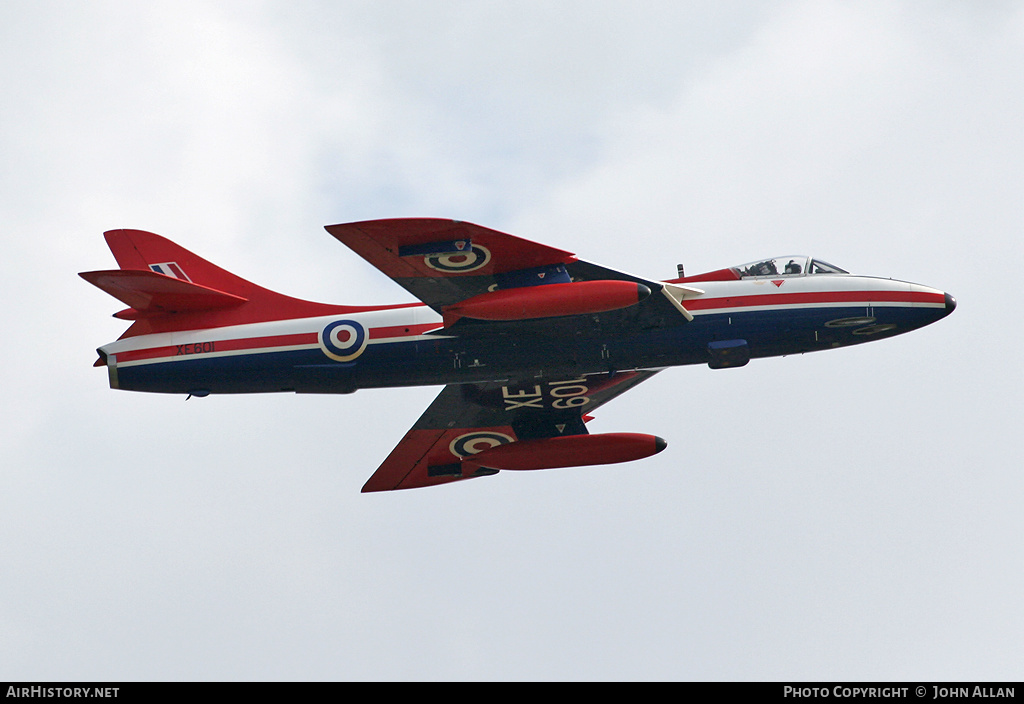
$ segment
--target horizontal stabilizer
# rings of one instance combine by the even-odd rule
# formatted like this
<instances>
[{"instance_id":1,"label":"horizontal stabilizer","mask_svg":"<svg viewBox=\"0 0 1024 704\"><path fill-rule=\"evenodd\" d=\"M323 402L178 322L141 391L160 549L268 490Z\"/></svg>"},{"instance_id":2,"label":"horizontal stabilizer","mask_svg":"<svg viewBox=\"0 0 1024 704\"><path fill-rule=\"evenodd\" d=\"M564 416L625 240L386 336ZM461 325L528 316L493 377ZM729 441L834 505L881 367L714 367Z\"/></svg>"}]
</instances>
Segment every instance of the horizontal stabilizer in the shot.
<instances>
[{"instance_id":1,"label":"horizontal stabilizer","mask_svg":"<svg viewBox=\"0 0 1024 704\"><path fill-rule=\"evenodd\" d=\"M202 311L233 307L246 302L246 298L151 271L137 270L105 270L79 273L81 277L129 306L133 310L120 312L117 317L134 319L174 313Z\"/></svg>"},{"instance_id":2,"label":"horizontal stabilizer","mask_svg":"<svg viewBox=\"0 0 1024 704\"><path fill-rule=\"evenodd\" d=\"M79 276L131 307L114 314L119 319L134 321L122 337L239 325L298 318L342 314L387 308L387 306L365 307L329 305L293 298L259 286L217 266L164 237L141 230L120 229L105 232L104 236L121 269L85 272Z\"/></svg>"}]
</instances>

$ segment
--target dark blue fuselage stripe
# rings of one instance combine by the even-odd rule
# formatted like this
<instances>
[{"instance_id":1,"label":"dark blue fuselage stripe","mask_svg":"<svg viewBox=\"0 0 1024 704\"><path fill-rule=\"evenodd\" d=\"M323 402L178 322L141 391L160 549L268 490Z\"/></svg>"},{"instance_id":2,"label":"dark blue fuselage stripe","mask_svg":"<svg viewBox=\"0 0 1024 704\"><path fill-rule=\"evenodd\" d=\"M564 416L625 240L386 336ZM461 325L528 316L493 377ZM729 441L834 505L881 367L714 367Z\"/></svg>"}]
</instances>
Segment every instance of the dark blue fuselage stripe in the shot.
<instances>
[{"instance_id":1,"label":"dark blue fuselage stripe","mask_svg":"<svg viewBox=\"0 0 1024 704\"><path fill-rule=\"evenodd\" d=\"M320 348L224 356L193 355L187 358L118 368L119 385L121 389L186 393L200 389L218 393L285 391L351 391L357 388L448 383L491 379L564 369L587 373L620 369L700 364L708 362L707 344L714 341L745 339L753 357L778 356L861 343L906 332L944 317L945 310L919 307L844 307L700 314L690 323L618 337L519 339L511 346L507 340L473 339L420 339L368 345L356 360L346 363L328 358ZM825 322L858 316L874 318L873 326L826 328Z\"/></svg>"}]
</instances>

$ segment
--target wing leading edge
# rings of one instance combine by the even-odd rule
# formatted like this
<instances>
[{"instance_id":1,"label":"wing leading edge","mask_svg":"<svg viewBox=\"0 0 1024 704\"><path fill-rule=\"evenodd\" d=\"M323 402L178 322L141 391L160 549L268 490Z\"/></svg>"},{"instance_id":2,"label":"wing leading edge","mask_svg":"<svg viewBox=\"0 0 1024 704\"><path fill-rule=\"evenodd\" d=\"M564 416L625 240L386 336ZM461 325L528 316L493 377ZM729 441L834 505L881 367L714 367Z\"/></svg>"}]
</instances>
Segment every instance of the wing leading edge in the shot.
<instances>
[{"instance_id":1,"label":"wing leading edge","mask_svg":"<svg viewBox=\"0 0 1024 704\"><path fill-rule=\"evenodd\" d=\"M693 319L682 303L685 298L703 293L698 289L648 280L579 260L573 253L461 221L420 218L369 221L326 226L328 232L419 299L445 316L445 327L468 321L469 327L493 325L492 321L521 320L581 314L602 316L601 324L613 326L642 317L644 324L679 324ZM459 321L464 314L472 320Z\"/></svg>"}]
</instances>

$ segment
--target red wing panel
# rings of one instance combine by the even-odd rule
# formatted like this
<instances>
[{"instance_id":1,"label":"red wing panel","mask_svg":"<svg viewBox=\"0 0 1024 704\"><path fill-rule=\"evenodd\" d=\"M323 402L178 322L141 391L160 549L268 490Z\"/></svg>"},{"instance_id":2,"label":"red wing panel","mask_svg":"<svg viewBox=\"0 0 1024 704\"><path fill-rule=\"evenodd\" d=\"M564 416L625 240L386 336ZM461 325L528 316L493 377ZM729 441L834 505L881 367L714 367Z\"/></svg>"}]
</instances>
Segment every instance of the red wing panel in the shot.
<instances>
[{"instance_id":1,"label":"red wing panel","mask_svg":"<svg viewBox=\"0 0 1024 704\"><path fill-rule=\"evenodd\" d=\"M525 382L452 384L443 389L363 487L363 493L430 486L495 473L463 460L490 449L519 441L587 435L583 414L596 408L655 374L657 370L640 370L633 372L603 374L566 379L552 378L541 381L534 379ZM537 447L545 454L554 446L541 443ZM538 466L545 464L544 457L533 461Z\"/></svg>"},{"instance_id":2,"label":"red wing panel","mask_svg":"<svg viewBox=\"0 0 1024 704\"><path fill-rule=\"evenodd\" d=\"M509 425L491 428L411 429L362 488L362 493L424 487L492 473L487 471L477 474L477 468L462 464L462 458L487 448L512 442L517 439L514 431Z\"/></svg>"},{"instance_id":3,"label":"red wing panel","mask_svg":"<svg viewBox=\"0 0 1024 704\"><path fill-rule=\"evenodd\" d=\"M512 272L561 265L577 261L572 253L464 222L451 220L419 218L380 220L326 226L327 231L419 299L438 310L442 307L485 292L495 284L495 276Z\"/></svg>"},{"instance_id":4,"label":"red wing panel","mask_svg":"<svg viewBox=\"0 0 1024 704\"><path fill-rule=\"evenodd\" d=\"M434 278L440 276L448 277L469 274L490 275L575 261L572 253L465 222L441 219L416 218L378 220L327 226L327 231L391 278L418 276ZM399 256L399 249L404 248L415 251L415 246L441 242L464 242L471 243L473 249L445 254L426 254Z\"/></svg>"}]
</instances>

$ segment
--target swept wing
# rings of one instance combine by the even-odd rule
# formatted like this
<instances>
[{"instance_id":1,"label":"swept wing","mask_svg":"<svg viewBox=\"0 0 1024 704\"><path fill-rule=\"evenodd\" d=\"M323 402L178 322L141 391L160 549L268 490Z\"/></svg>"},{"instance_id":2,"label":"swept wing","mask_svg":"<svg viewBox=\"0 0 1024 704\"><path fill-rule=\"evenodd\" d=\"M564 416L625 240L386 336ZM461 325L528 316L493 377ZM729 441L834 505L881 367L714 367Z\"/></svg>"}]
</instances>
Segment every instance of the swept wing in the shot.
<instances>
[{"instance_id":1,"label":"swept wing","mask_svg":"<svg viewBox=\"0 0 1024 704\"><path fill-rule=\"evenodd\" d=\"M479 466L473 456L507 444L531 441L529 453L541 467L550 455L560 451L556 444L543 441L589 435L585 423L591 411L654 375L659 370L640 370L555 380L450 384L444 388L364 486L363 493L430 486L495 473L494 469Z\"/></svg>"},{"instance_id":2,"label":"swept wing","mask_svg":"<svg viewBox=\"0 0 1024 704\"><path fill-rule=\"evenodd\" d=\"M569 283L631 282L655 293L634 310L628 307L597 310L598 319L585 324L612 325L625 321L647 325L680 324L692 318L681 303L687 296L700 294L700 290L652 281L580 260L573 253L461 221L425 218L409 218L367 221L326 226L327 231L424 303L446 316L446 326L457 318L448 314L468 301L478 302L498 292L517 301L542 297L523 294L523 289ZM583 296L597 296L593 286ZM474 319L464 330L479 323ZM524 313L521 318L530 319L531 315ZM484 325L494 325L493 319Z\"/></svg>"}]
</instances>

